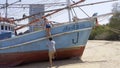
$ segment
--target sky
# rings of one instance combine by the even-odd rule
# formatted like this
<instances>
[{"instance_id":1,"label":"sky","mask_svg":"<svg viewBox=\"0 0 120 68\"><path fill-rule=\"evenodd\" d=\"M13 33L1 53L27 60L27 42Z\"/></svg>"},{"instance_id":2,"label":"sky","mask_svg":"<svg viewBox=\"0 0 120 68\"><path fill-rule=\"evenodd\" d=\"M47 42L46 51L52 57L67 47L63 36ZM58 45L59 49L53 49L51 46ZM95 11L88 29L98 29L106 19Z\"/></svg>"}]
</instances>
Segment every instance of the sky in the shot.
<instances>
[{"instance_id":1,"label":"sky","mask_svg":"<svg viewBox=\"0 0 120 68\"><path fill-rule=\"evenodd\" d=\"M80 8L83 10L88 14L86 15L78 8L74 9L78 11L75 12L80 16L77 17L82 18L87 17L87 15L91 16L95 13L98 13L98 15L109 13L111 12L113 7L112 6L114 2L110 2L106 3L100 4L89 6L85 6ZM14 12L13 9L9 9L8 12L8 17L12 17L13 16L17 18L20 18L23 13L26 13L26 15L30 15L28 14L29 10L25 9L27 10L23 9L21 9L17 8L17 10L16 8ZM50 2L55 1L53 2L58 2L58 0L33 0L35 1L31 0L21 0L23 1L18 3L20 4L24 4L22 3L26 4L30 4L37 3L35 4ZM64 15L62 11L61 13L54 15L53 18L49 19L51 20L55 20L56 22L56 17L57 16L59 15L59 17L58 18L61 20L57 20L57 21L61 21L62 22L66 21L66 18L63 18L65 17L67 17L67 13L65 14ZM92 3L104 1L109 1L107 0L86 0L86 1L80 4L80 5L83 4ZM107 23L109 18L111 17L109 16L105 16L107 17L103 17L98 20L102 22L99 23L102 24ZM19 0L8 0L9 5L10 4L17 1ZM7 0L0 0L0 4L3 3L1 4L5 4L5 1ZM5 10L1 10L0 8L0 11L4 17ZM67 0L59 0L59 2L64 2ZM74 0L77 1L79 0ZM62 16L63 14L63 17Z\"/></svg>"},{"instance_id":2,"label":"sky","mask_svg":"<svg viewBox=\"0 0 120 68\"><path fill-rule=\"evenodd\" d=\"M77 18L84 18L88 17L87 15L91 16L95 13L98 13L98 15L104 14L112 12L113 7L113 3L118 2L120 2L120 0L119 1L111 2L100 4L93 5L89 6L80 7L83 11L84 9L85 14L86 12L87 14L86 16L79 8L75 8L77 16L79 17ZM8 9L8 17L10 17L21 18L24 13L27 15L29 15L29 10L24 8L20 9L21 8L18 8L14 9ZM58 22L63 22L68 21L68 18L67 20L68 16L67 17L68 13L64 13L67 11L65 9L64 11L49 17L49 21L50 20ZM23 1L16 4L37 4L53 2L53 1L56 2L66 2L66 0L21 0ZM109 22L109 18L112 16L103 16L105 17L100 17L98 21L99 21L100 24L105 24ZM105 1L109 1L107 0L85 0L85 2L79 4L79 5L98 2ZM0 9L1 16L6 16L4 15L5 13L5 9ZM17 1L19 0L8 0L9 5L10 4ZM5 4L5 1L7 0L0 0L0 4ZM23 23L27 22L26 23L29 21L25 20L21 22L25 22ZM79 0L73 0L77 2ZM52 8L54 8L53 6Z\"/></svg>"}]
</instances>

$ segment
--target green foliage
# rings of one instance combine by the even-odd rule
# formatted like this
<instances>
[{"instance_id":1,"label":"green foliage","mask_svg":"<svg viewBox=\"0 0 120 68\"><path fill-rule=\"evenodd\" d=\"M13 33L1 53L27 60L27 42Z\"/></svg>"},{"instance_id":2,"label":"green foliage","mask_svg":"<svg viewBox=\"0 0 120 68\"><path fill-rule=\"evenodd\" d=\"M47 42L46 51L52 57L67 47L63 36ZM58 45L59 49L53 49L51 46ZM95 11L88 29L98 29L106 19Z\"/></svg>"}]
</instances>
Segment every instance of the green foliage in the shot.
<instances>
[{"instance_id":1,"label":"green foliage","mask_svg":"<svg viewBox=\"0 0 120 68\"><path fill-rule=\"evenodd\" d=\"M105 40L120 40L120 13L116 13L118 14L115 14L111 17L110 21L111 22L105 25L100 25L97 27L95 27L91 33L90 37L88 38L91 40L95 39L102 40L100 39Z\"/></svg>"},{"instance_id":2,"label":"green foliage","mask_svg":"<svg viewBox=\"0 0 120 68\"><path fill-rule=\"evenodd\" d=\"M94 28L93 29L89 38L91 40L96 39L96 37L101 35L106 32L107 32L107 27L106 29L105 25L100 25ZM103 37L103 36L102 35L102 37Z\"/></svg>"},{"instance_id":3,"label":"green foliage","mask_svg":"<svg viewBox=\"0 0 120 68\"><path fill-rule=\"evenodd\" d=\"M116 13L118 14L115 14L111 17L109 25L109 27L120 30L120 13Z\"/></svg>"},{"instance_id":4,"label":"green foliage","mask_svg":"<svg viewBox=\"0 0 120 68\"><path fill-rule=\"evenodd\" d=\"M109 31L110 34L110 38L109 36L110 40L120 40L120 13L117 13L113 15L110 20L109 26L110 32Z\"/></svg>"}]
</instances>

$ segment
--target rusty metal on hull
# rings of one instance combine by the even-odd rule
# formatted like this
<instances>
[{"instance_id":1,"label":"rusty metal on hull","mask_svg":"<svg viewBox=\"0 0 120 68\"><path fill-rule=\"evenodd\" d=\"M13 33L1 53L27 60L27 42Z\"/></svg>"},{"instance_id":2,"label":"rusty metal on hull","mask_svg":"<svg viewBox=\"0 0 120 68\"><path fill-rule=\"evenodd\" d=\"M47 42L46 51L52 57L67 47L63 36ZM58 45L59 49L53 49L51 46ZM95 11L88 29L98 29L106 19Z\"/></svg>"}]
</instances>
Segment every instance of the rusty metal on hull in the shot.
<instances>
[{"instance_id":1,"label":"rusty metal on hull","mask_svg":"<svg viewBox=\"0 0 120 68\"><path fill-rule=\"evenodd\" d=\"M36 51L32 52L23 52L19 53L21 52L17 53L12 53L0 54L0 67L3 66L15 66L21 64L29 63L32 62L47 61L48 61L48 51ZM83 53L85 46L80 46L82 47L74 47L70 48L60 49L57 50L55 58L56 60L61 59L69 58L74 57L81 57Z\"/></svg>"}]
</instances>

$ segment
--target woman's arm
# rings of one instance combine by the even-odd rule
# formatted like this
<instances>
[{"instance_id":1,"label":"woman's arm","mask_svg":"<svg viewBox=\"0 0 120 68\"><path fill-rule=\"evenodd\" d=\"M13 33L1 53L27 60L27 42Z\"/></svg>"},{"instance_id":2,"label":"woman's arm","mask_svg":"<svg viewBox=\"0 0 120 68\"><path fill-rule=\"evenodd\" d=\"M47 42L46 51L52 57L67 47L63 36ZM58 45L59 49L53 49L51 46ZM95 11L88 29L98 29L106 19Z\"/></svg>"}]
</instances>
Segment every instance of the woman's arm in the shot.
<instances>
[{"instance_id":1,"label":"woman's arm","mask_svg":"<svg viewBox=\"0 0 120 68\"><path fill-rule=\"evenodd\" d=\"M50 21L49 21L52 26L54 27L53 23Z\"/></svg>"}]
</instances>

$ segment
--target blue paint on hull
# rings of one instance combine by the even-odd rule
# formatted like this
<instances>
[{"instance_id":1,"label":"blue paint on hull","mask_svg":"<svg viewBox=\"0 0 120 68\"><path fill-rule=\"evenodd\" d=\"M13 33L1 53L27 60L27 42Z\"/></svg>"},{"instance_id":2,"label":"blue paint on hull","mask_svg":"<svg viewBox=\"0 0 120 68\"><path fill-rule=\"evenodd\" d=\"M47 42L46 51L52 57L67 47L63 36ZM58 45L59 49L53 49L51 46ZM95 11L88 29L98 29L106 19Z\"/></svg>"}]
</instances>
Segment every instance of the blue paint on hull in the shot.
<instances>
[{"instance_id":1,"label":"blue paint on hull","mask_svg":"<svg viewBox=\"0 0 120 68\"><path fill-rule=\"evenodd\" d=\"M12 33L10 32L3 32L5 33L1 33L0 36L0 40L7 39L7 38L11 38L12 37Z\"/></svg>"},{"instance_id":2,"label":"blue paint on hull","mask_svg":"<svg viewBox=\"0 0 120 68\"><path fill-rule=\"evenodd\" d=\"M56 49L67 48L74 47L85 46L89 37L91 31L93 26L94 26L94 23L89 21L84 21L86 22L81 22L68 24L57 27L52 28L52 32L51 30L52 35L61 34L63 35L54 36L53 38L56 42ZM43 51L41 50L48 50L46 44L48 40L46 39L42 39L41 41L41 38L44 38L46 35L45 30L41 31L38 31L31 33L21 36L20 36L6 40L0 41L0 48L2 48L4 49L0 49L0 53L6 53L21 52L39 51L39 50ZM69 33L66 32L74 31L76 30L78 30L80 31ZM5 49L2 47L7 47L9 46L10 48L5 48ZM16 47L11 47L10 46L14 46ZM18 46L17 46L14 45L20 45Z\"/></svg>"}]
</instances>

